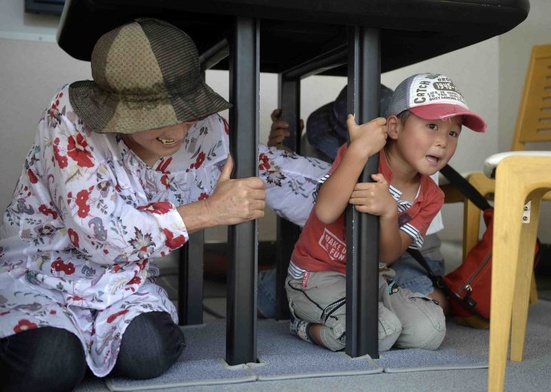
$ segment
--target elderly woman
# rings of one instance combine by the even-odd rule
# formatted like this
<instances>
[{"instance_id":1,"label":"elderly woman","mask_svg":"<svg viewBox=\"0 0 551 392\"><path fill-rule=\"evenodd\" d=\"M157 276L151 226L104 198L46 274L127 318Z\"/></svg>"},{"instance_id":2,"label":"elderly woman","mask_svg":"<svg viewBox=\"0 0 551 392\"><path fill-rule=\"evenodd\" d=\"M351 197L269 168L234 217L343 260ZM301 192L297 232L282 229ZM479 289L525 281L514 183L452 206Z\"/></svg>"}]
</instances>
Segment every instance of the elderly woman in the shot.
<instances>
[{"instance_id":1,"label":"elderly woman","mask_svg":"<svg viewBox=\"0 0 551 392\"><path fill-rule=\"evenodd\" d=\"M11 203L7 208L0 232L0 366L2 389L22 391L53 391L70 390L80 383L88 368L97 376L116 375L131 378L149 378L159 376L175 362L185 347L185 339L177 324L176 310L163 289L153 282L158 273L154 259L168 254L186 243L191 232L219 225L235 224L263 217L265 205L296 221L305 221L312 204L312 192L318 179L329 169L323 162L260 146L259 165L260 178L231 179L232 161L229 152L227 123L217 113L231 106L201 80L196 47L186 34L172 25L156 19L143 18L119 27L103 35L95 45L91 62L93 81L79 81L63 87L55 95L39 122L35 142L27 157Z\"/></svg>"}]
</instances>

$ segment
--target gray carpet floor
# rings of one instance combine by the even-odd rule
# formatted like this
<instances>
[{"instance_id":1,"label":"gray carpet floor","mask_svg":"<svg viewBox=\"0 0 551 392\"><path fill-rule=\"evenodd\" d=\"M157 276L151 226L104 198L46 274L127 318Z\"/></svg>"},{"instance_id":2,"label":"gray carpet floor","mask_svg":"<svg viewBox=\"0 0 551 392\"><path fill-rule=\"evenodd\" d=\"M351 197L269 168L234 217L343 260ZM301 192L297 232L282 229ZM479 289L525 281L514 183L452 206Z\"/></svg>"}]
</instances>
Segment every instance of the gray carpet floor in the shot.
<instances>
[{"instance_id":1,"label":"gray carpet floor","mask_svg":"<svg viewBox=\"0 0 551 392\"><path fill-rule=\"evenodd\" d=\"M174 371L161 378L143 383L118 381L106 383L102 380L89 378L77 390L78 392L99 391L119 390L138 391L307 391L390 391L486 391L487 369L483 367L466 367L450 370L442 363L422 368L392 370L383 372L352 372L347 375L335 373L328 365L326 374L307 374L310 370L305 362L302 369L296 359L297 353L289 349L288 362L293 361L298 373L305 372L302 378L295 377L280 379L265 377L255 369L256 375L237 373L234 381L226 380L224 384L210 385L173 386L174 374L192 372L209 372L212 367L212 361L194 361L197 352L192 349L188 353L189 362L175 365ZM507 366L505 391L547 391L551 383L551 327L551 301L540 300L539 303L531 306L527 337L525 345L525 356L523 362L509 362ZM463 329L460 340L444 343L447 347L460 345L465 350L483 357L487 355L487 331ZM446 353L439 352L418 352L418 363L426 363L427 358L441 356L446 359ZM200 348L201 354L220 346L207 332L204 345L209 347ZM460 336L451 329L463 328L451 325L449 336ZM384 366L385 353L377 364ZM259 351L264 352L265 348L259 342ZM333 360L328 357L321 359L327 363ZM211 323L223 325L223 319ZM401 350L402 353L411 352L416 350ZM276 321L263 321L276 325ZM308 360L306 353L302 360ZM320 360L317 355L310 357ZM190 334L192 341L195 334ZM268 355L267 362L271 361Z\"/></svg>"},{"instance_id":2,"label":"gray carpet floor","mask_svg":"<svg viewBox=\"0 0 551 392\"><path fill-rule=\"evenodd\" d=\"M235 382L216 385L196 385L184 387L172 387L166 386L159 389L139 389L143 391L151 390L174 391L302 391L306 392L333 391L413 391L485 391L487 382L487 368L474 367L449 370L442 366L438 369L428 367L411 371L359 373L351 375L311 376L304 378L269 379L255 380L244 378ZM521 362L509 362L507 366L505 391L551 391L551 323L551 276L538 277L539 304L531 306L526 345L525 359ZM206 324L223 322L226 306L225 294L226 288L224 281L218 277L206 277L205 281L204 320ZM176 289L176 270L172 260L163 267L163 276L160 282L168 291L170 295L175 297ZM110 391L105 381L89 376L76 392L106 392ZM472 345L477 351L477 355L487 357L487 336L484 331L476 331L483 335L473 335ZM126 390L139 390L129 383ZM114 385L111 382L110 387L125 387L120 383Z\"/></svg>"}]
</instances>

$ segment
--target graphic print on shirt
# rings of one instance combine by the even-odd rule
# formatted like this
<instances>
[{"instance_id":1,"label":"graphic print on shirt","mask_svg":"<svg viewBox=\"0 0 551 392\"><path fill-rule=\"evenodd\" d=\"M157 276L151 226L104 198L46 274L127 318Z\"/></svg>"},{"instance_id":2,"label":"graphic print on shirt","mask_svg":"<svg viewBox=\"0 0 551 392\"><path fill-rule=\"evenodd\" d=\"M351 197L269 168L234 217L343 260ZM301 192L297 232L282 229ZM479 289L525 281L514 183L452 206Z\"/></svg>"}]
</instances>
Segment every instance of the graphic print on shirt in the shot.
<instances>
[{"instance_id":1,"label":"graphic print on shirt","mask_svg":"<svg viewBox=\"0 0 551 392\"><path fill-rule=\"evenodd\" d=\"M334 261L345 262L346 260L346 243L338 238L337 236L325 228L317 244L323 249L324 249L330 259Z\"/></svg>"}]
</instances>

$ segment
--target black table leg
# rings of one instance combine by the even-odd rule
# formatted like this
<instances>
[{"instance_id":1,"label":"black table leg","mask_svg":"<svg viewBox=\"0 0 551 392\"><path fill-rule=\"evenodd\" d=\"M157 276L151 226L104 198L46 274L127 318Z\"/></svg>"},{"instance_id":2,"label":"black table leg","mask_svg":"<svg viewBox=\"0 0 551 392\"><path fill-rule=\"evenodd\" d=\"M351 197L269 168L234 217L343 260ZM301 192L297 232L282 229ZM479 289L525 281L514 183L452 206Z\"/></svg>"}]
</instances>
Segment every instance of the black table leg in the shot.
<instances>
[{"instance_id":1,"label":"black table leg","mask_svg":"<svg viewBox=\"0 0 551 392\"><path fill-rule=\"evenodd\" d=\"M300 228L296 225L282 218L277 217L277 238L278 242L276 260L276 319L280 320L289 318L289 313L288 302L285 289L285 281L287 274L287 269L294 246L300 234ZM279 85L278 91L279 95L278 100L279 106L282 110L282 119L286 120L290 125L289 129L291 136L284 141L284 144L293 150L300 153L300 128L299 124L300 110L300 87L301 83L300 78L288 78L284 74L280 74L278 79Z\"/></svg>"},{"instance_id":2,"label":"black table leg","mask_svg":"<svg viewBox=\"0 0 551 392\"><path fill-rule=\"evenodd\" d=\"M233 106L230 110L230 138L232 154L235 162L234 173L235 178L244 178L258 175L258 150L259 106L259 23L255 18L236 17L234 36L230 43L230 95ZM258 233L256 220L229 227L228 232L228 241L230 248L230 262L228 274L226 346L226 360L229 365L256 362L257 356L256 334L257 330L256 310L257 306L256 296L258 245Z\"/></svg>"},{"instance_id":3,"label":"black table leg","mask_svg":"<svg viewBox=\"0 0 551 392\"><path fill-rule=\"evenodd\" d=\"M203 277L204 231L200 231L191 234L188 242L179 251L178 276L178 301L177 306L179 318L179 325L203 324Z\"/></svg>"},{"instance_id":4,"label":"black table leg","mask_svg":"<svg viewBox=\"0 0 551 392\"><path fill-rule=\"evenodd\" d=\"M378 358L378 253L379 224L378 217L359 213L349 206L346 217L347 255L347 288L346 353L354 358L367 354L374 358ZM351 26L349 34L348 93L348 108L354 108L350 111L355 114L357 123L365 122L378 116L380 103L380 43L378 30ZM372 181L369 175L378 172L378 154L369 158L368 162L361 176L361 182Z\"/></svg>"}]
</instances>

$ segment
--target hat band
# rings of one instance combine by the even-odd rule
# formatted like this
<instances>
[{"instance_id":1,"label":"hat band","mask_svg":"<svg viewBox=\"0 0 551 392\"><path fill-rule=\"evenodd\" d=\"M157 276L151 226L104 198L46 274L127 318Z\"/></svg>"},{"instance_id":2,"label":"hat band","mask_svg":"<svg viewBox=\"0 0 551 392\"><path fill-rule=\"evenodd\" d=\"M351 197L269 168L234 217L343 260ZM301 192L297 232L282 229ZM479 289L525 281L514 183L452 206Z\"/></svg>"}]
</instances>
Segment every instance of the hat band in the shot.
<instances>
[{"instance_id":1,"label":"hat band","mask_svg":"<svg viewBox=\"0 0 551 392\"><path fill-rule=\"evenodd\" d=\"M171 81L162 81L146 87L136 87L125 89L116 90L109 85L104 85L96 84L101 93L105 94L110 98L117 101L137 102L152 101L162 101L177 97L187 96L196 92L199 84L197 81L184 80L184 78L178 78Z\"/></svg>"}]
</instances>

